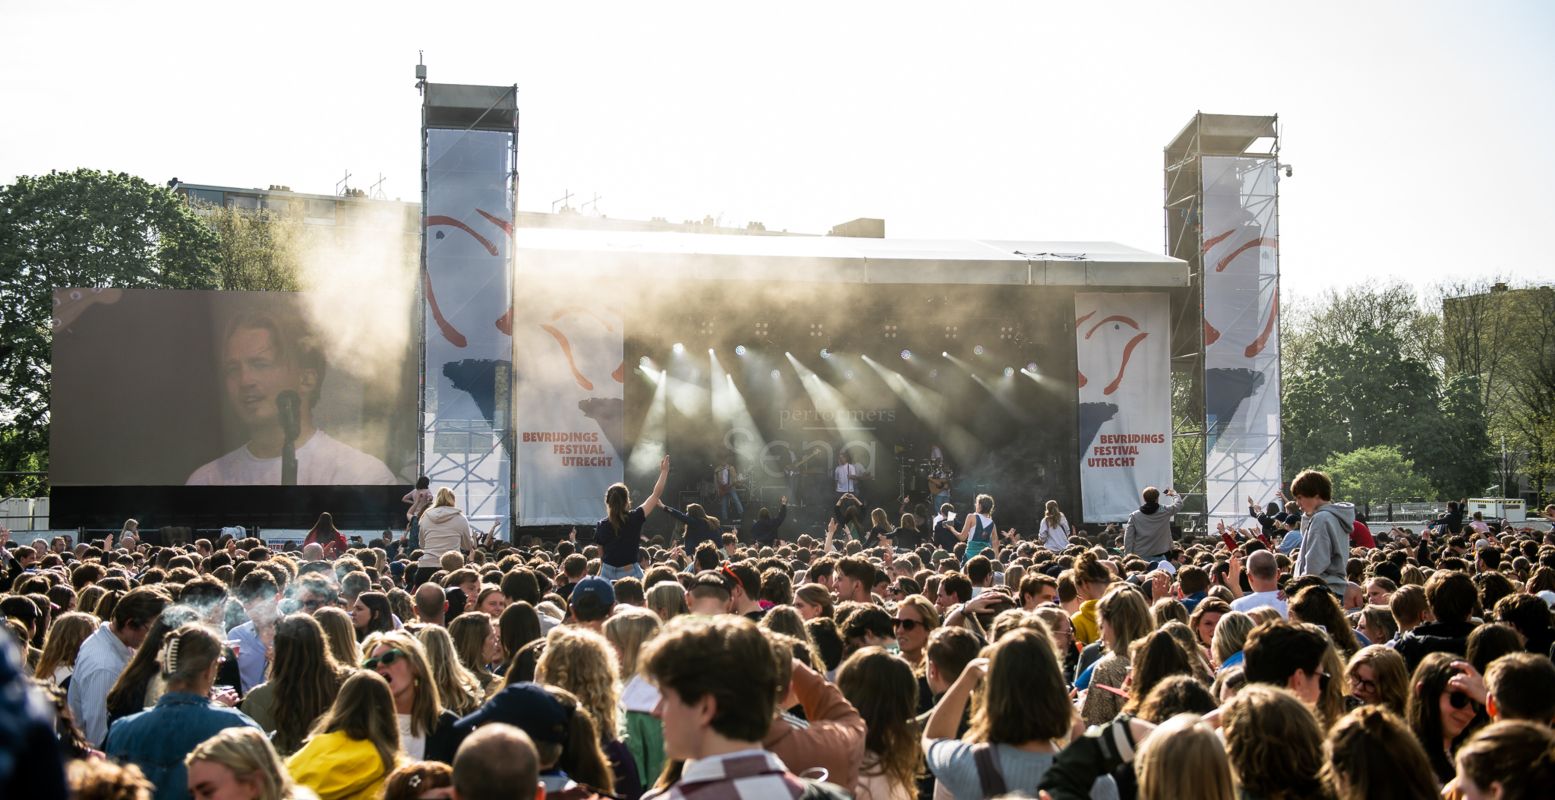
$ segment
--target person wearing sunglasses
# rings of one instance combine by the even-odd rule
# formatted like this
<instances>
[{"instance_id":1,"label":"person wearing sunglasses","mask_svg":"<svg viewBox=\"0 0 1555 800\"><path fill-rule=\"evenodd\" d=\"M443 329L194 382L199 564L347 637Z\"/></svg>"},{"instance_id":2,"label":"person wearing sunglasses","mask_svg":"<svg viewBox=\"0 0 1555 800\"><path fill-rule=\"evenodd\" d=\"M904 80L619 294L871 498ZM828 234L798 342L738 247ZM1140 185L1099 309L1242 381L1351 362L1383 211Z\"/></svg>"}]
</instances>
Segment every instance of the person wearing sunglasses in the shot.
<instances>
[{"instance_id":1,"label":"person wearing sunglasses","mask_svg":"<svg viewBox=\"0 0 1555 800\"><path fill-rule=\"evenodd\" d=\"M930 633L940 625L940 618L932 603L921 595L913 594L899 600L893 622L901 656L917 670L921 670Z\"/></svg>"},{"instance_id":2,"label":"person wearing sunglasses","mask_svg":"<svg viewBox=\"0 0 1555 800\"><path fill-rule=\"evenodd\" d=\"M429 753L452 752L455 748L443 744L451 737L457 715L445 708L424 649L419 641L405 631L372 634L362 644L362 651L366 656L361 668L376 672L388 682L393 698L403 752L413 760L421 760Z\"/></svg>"},{"instance_id":3,"label":"person wearing sunglasses","mask_svg":"<svg viewBox=\"0 0 1555 800\"><path fill-rule=\"evenodd\" d=\"M1461 671L1452 665L1460 658L1452 653L1430 653L1423 658L1410 679L1413 683L1406 709L1407 722L1425 749L1439 783L1446 784L1456 776L1456 770L1453 759L1459 747L1488 721L1481 706L1462 688L1450 684L1450 680Z\"/></svg>"}]
</instances>

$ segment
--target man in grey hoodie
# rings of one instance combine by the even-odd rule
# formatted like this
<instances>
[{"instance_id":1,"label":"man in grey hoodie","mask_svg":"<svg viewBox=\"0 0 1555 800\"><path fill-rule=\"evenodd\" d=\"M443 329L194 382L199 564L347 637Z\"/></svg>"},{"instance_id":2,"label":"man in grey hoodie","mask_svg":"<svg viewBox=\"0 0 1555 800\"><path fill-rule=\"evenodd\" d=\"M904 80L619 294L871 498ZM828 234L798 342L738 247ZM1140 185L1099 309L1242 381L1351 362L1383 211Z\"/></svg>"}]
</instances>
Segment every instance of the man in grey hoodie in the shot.
<instances>
[{"instance_id":1,"label":"man in grey hoodie","mask_svg":"<svg viewBox=\"0 0 1555 800\"><path fill-rule=\"evenodd\" d=\"M1148 487L1142 493L1143 504L1129 515L1123 538L1123 549L1125 554L1134 554L1142 557L1153 565L1164 559L1172 548L1171 519L1180 506L1181 498L1169 487L1164 493L1168 502L1160 503L1162 492L1155 487Z\"/></svg>"},{"instance_id":2,"label":"man in grey hoodie","mask_svg":"<svg viewBox=\"0 0 1555 800\"><path fill-rule=\"evenodd\" d=\"M1332 502L1332 480L1327 474L1312 469L1299 473L1291 485L1291 494L1301 509L1303 518L1303 532L1294 572L1295 578L1311 575L1319 575L1342 603L1347 587L1346 567L1349 556L1349 543L1355 517L1354 504Z\"/></svg>"}]
</instances>

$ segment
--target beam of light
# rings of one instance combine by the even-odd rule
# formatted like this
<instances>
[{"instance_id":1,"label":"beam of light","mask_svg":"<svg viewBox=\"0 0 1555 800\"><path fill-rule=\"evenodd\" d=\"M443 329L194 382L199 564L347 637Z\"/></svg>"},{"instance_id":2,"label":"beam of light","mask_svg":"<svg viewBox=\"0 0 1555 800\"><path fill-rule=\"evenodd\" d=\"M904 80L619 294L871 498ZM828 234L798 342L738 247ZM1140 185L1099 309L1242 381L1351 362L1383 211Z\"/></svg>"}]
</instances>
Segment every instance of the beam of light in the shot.
<instances>
[{"instance_id":1,"label":"beam of light","mask_svg":"<svg viewBox=\"0 0 1555 800\"><path fill-rule=\"evenodd\" d=\"M667 371L648 372L649 379L656 385L637 440L632 446L626 469L627 474L645 474L656 471L660 460L665 452L668 429L669 382Z\"/></svg>"},{"instance_id":2,"label":"beam of light","mask_svg":"<svg viewBox=\"0 0 1555 800\"><path fill-rule=\"evenodd\" d=\"M1023 423L1029 423L1033 421L1030 416L1014 402L1013 384L1008 380L1000 381L998 385L991 384L981 376L975 373L970 373L972 379L980 386L1014 419Z\"/></svg>"},{"instance_id":3,"label":"beam of light","mask_svg":"<svg viewBox=\"0 0 1555 800\"><path fill-rule=\"evenodd\" d=\"M853 411L844 394L790 355L789 360L801 380L800 385L808 396L814 409L830 419L816 420L814 424L803 426L800 431L808 437L810 431L819 431L819 435L845 437L854 442L866 445L871 452L871 464L859 466L869 471L874 468L873 460L878 442L872 431L853 415Z\"/></svg>"},{"instance_id":4,"label":"beam of light","mask_svg":"<svg viewBox=\"0 0 1555 800\"><path fill-rule=\"evenodd\" d=\"M898 372L886 368L866 357L866 362L919 420L926 424L956 461L963 464L973 463L983 450L977 439L956 421L948 400L940 393L916 383Z\"/></svg>"},{"instance_id":5,"label":"beam of light","mask_svg":"<svg viewBox=\"0 0 1555 800\"><path fill-rule=\"evenodd\" d=\"M713 412L714 432L723 436L722 447L736 452L740 464L753 465L759 461L766 444L743 396L739 391L731 374L725 370L715 354L712 359L711 403Z\"/></svg>"}]
</instances>

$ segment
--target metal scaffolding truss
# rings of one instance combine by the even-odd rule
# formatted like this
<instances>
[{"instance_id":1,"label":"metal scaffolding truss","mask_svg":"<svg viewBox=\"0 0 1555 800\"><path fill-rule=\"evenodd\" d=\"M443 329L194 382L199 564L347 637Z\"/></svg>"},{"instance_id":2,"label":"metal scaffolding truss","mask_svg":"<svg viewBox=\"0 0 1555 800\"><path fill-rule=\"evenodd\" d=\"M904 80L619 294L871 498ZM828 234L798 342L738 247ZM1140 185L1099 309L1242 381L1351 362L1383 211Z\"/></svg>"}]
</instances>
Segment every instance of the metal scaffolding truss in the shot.
<instances>
[{"instance_id":1,"label":"metal scaffolding truss","mask_svg":"<svg viewBox=\"0 0 1555 800\"><path fill-rule=\"evenodd\" d=\"M1203 159L1208 156L1278 157L1277 116L1216 115L1198 112L1164 150L1164 221L1166 254L1188 262L1190 276L1189 301L1175 308L1172 337L1174 374L1188 382L1187 390L1173 393L1174 440L1188 440L1192 463L1184 474L1177 475L1179 492L1184 496L1184 512L1190 516L1190 524L1200 529L1207 527L1207 511L1225 498L1206 498L1207 480L1229 477L1225 474L1209 475L1207 459L1209 427L1205 389L1205 261ZM1216 473L1246 469L1239 458ZM1278 445L1278 436L1270 436L1261 452ZM1277 216L1277 192L1257 202L1274 203Z\"/></svg>"}]
</instances>

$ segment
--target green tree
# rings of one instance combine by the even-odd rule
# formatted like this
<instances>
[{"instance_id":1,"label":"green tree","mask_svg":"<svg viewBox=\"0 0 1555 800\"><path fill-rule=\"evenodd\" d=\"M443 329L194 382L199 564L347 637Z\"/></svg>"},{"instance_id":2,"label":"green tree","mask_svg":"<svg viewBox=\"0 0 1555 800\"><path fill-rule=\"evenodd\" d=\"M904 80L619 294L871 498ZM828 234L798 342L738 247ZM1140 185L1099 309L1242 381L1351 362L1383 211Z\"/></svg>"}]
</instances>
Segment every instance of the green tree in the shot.
<instances>
[{"instance_id":1,"label":"green tree","mask_svg":"<svg viewBox=\"0 0 1555 800\"><path fill-rule=\"evenodd\" d=\"M1360 508L1389 501L1426 498L1431 496L1432 488L1429 481L1416 470L1414 462L1404 456L1396 447L1386 446L1363 447L1337 456L1320 468L1334 479L1334 499L1355 503Z\"/></svg>"},{"instance_id":2,"label":"green tree","mask_svg":"<svg viewBox=\"0 0 1555 800\"><path fill-rule=\"evenodd\" d=\"M50 362L52 289L64 287L216 288L216 235L170 190L126 174L80 169L18 178L15 183L0 188L0 471L46 469ZM3 493L29 489L9 482L0 486Z\"/></svg>"},{"instance_id":3,"label":"green tree","mask_svg":"<svg viewBox=\"0 0 1555 800\"><path fill-rule=\"evenodd\" d=\"M200 206L196 210L217 234L217 267L221 289L239 291L298 291L302 290L300 259L306 244L307 228L299 212L292 210L264 209L245 210L234 207Z\"/></svg>"}]
</instances>

